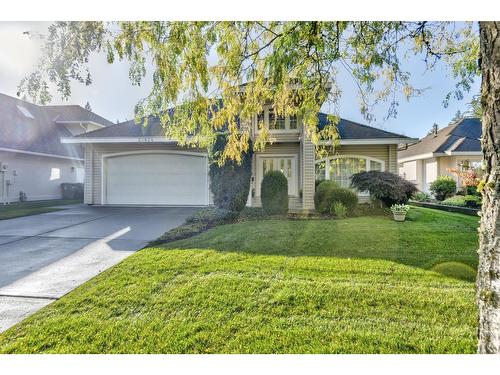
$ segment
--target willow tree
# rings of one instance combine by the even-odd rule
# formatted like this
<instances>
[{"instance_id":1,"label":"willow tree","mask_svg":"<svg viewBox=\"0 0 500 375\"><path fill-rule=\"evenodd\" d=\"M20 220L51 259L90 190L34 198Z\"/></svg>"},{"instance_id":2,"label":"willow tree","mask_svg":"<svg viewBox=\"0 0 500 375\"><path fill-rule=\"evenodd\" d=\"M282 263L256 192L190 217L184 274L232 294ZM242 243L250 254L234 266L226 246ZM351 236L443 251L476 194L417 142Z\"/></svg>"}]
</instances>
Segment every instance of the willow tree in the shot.
<instances>
[{"instance_id":1,"label":"willow tree","mask_svg":"<svg viewBox=\"0 0 500 375\"><path fill-rule=\"evenodd\" d=\"M122 58L130 63L129 76L133 84L139 85L149 73L152 77L153 85L148 95L135 106L137 120L153 114L161 118L166 137L177 139L181 145L207 147L212 144L218 131L224 127L227 132L227 143L220 161L229 159L240 162L242 154L248 150L251 129L239 126L261 112L265 103L272 102L277 115L298 115L302 118L306 135L316 145L320 139L335 139L342 88L336 78L340 70L348 71L357 87L360 110L368 121L373 119L372 108L380 103L387 103L387 116L397 116L398 99L408 99L423 92L412 83L410 72L405 69L405 60L419 58L430 71L440 64L449 67L455 82L443 103L462 98L482 70L483 146L485 162L485 178L482 184L484 197L480 233L480 260L478 280L479 332L479 352L500 352L500 243L498 227L500 185L498 165L499 141L500 39L498 23L479 23L479 35L473 23L427 22L251 22L57 22L49 27L38 69L20 83L19 91L41 104L50 101L53 87L66 99L70 98L72 81L88 85L93 81L87 64L91 55L99 52L106 55L109 63ZM317 113L324 102L330 103L333 109L329 126L317 130ZM261 130L253 143L254 150L260 150L272 139L260 123Z\"/></svg>"}]
</instances>

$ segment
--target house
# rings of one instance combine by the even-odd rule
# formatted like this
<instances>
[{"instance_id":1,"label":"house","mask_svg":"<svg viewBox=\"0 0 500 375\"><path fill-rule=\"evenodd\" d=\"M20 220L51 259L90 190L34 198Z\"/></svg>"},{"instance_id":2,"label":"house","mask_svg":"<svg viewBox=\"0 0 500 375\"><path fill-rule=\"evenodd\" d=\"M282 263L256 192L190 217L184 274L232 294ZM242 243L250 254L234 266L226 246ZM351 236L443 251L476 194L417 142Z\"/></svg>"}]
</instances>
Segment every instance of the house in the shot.
<instances>
[{"instance_id":1,"label":"house","mask_svg":"<svg viewBox=\"0 0 500 375\"><path fill-rule=\"evenodd\" d=\"M97 205L182 205L205 206L211 203L208 175L208 162L206 150L179 147L176 142L165 138L158 118L149 118L147 126L136 125L132 120L71 137L62 138L63 144L82 144L85 148L85 185L84 203ZM329 179L338 181L341 186L348 186L350 176L356 172L366 170L386 170L397 174L397 144L416 142L417 140L343 119L339 123L340 146L326 158L317 161L314 146L304 135L304 130L299 117L276 118L272 106L266 106L261 114L253 119L250 125L253 136L257 134L259 121L263 121L274 141L261 152L254 153L252 163L251 191L247 204L251 206L261 206L260 187L263 176L267 171L281 169L288 179L289 206L292 211L314 211L315 179ZM327 114L319 113L319 127L327 125Z\"/></svg>"},{"instance_id":2,"label":"house","mask_svg":"<svg viewBox=\"0 0 500 375\"><path fill-rule=\"evenodd\" d=\"M60 185L64 182L83 182L84 177L83 160L83 149L80 145L61 144L60 138L67 137L102 128L113 123L79 106L74 105L52 106L40 106L0 93L0 203L18 201L23 192L28 200L44 200L61 198L62 194Z\"/></svg>"},{"instance_id":3,"label":"house","mask_svg":"<svg viewBox=\"0 0 500 375\"><path fill-rule=\"evenodd\" d=\"M480 140L482 133L481 121L477 118L464 118L441 129L434 125L428 135L416 143L402 147L398 152L399 170L400 175L417 185L418 189L428 193L430 185L438 176L445 175L452 176L457 182L457 186L461 185L458 177L449 169L467 169L471 167L477 168L481 166L482 159L481 144Z\"/></svg>"}]
</instances>

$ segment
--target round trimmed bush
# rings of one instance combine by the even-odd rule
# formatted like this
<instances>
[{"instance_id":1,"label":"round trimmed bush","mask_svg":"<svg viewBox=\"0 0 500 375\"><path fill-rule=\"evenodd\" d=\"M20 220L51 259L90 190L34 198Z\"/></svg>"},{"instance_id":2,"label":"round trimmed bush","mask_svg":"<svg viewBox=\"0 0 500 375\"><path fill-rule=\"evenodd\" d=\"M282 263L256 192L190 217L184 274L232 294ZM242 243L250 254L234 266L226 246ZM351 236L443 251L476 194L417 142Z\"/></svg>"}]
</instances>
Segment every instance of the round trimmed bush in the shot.
<instances>
[{"instance_id":1,"label":"round trimmed bush","mask_svg":"<svg viewBox=\"0 0 500 375\"><path fill-rule=\"evenodd\" d=\"M437 200L442 201L448 197L454 195L456 191L456 181L452 177L448 176L440 176L433 182L432 182L429 188Z\"/></svg>"},{"instance_id":2,"label":"round trimmed bush","mask_svg":"<svg viewBox=\"0 0 500 375\"><path fill-rule=\"evenodd\" d=\"M316 209L319 213L318 207L323 203L324 203L325 198L329 191L339 188L338 184L336 182L328 180L324 180L319 183L316 187L314 199Z\"/></svg>"},{"instance_id":3,"label":"round trimmed bush","mask_svg":"<svg viewBox=\"0 0 500 375\"><path fill-rule=\"evenodd\" d=\"M288 181L284 174L280 171L270 171L265 174L261 184L261 197L262 207L265 213L269 215L284 214L288 213Z\"/></svg>"},{"instance_id":4,"label":"round trimmed bush","mask_svg":"<svg viewBox=\"0 0 500 375\"><path fill-rule=\"evenodd\" d=\"M469 266L469 265L458 262L446 262L435 265L431 269L431 271L437 272L442 274L446 276L473 282L476 278L476 270Z\"/></svg>"},{"instance_id":5,"label":"round trimmed bush","mask_svg":"<svg viewBox=\"0 0 500 375\"><path fill-rule=\"evenodd\" d=\"M318 187L315 194L315 207L317 212L324 214L329 214L332 206L336 203L342 203L345 207L348 213L352 212L358 203L358 198L356 193L349 189L341 188L333 181L323 181Z\"/></svg>"}]
</instances>

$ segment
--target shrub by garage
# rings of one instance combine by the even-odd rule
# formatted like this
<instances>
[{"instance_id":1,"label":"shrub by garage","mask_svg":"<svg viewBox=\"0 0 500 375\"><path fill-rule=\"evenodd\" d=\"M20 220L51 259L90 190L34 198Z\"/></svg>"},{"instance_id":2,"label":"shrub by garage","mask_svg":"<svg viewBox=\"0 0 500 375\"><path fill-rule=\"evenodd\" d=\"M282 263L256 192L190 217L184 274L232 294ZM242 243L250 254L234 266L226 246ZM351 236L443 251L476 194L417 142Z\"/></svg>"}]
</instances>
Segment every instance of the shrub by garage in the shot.
<instances>
[{"instance_id":1,"label":"shrub by garage","mask_svg":"<svg viewBox=\"0 0 500 375\"><path fill-rule=\"evenodd\" d=\"M245 207L249 193L251 173L252 145L250 144L247 152L242 154L241 162L230 160L226 160L221 164L222 157L227 141L225 135L218 135L216 141L210 151L210 167L209 172L210 182L210 186L213 196L214 205L218 208L226 210L239 212Z\"/></svg>"}]
</instances>

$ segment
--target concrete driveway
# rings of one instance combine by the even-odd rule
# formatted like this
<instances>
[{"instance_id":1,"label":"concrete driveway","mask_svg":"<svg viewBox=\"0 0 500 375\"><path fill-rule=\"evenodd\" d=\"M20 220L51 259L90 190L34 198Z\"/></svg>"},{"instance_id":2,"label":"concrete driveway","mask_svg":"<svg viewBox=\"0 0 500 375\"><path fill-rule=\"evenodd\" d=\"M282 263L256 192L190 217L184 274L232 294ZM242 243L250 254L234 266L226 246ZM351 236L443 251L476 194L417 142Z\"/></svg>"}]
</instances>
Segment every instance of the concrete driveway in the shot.
<instances>
[{"instance_id":1,"label":"concrete driveway","mask_svg":"<svg viewBox=\"0 0 500 375\"><path fill-rule=\"evenodd\" d=\"M195 212L198 208L178 207L147 208L97 207L78 205L59 211L7 220L0 220L0 333L44 306L56 300L94 276L124 259L166 231L181 224L185 218Z\"/></svg>"}]
</instances>

